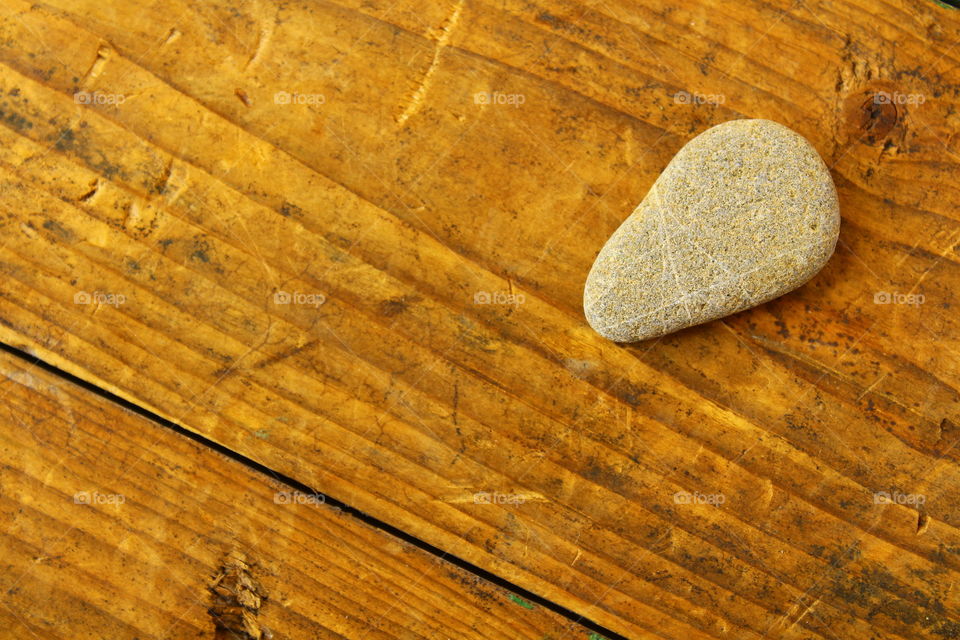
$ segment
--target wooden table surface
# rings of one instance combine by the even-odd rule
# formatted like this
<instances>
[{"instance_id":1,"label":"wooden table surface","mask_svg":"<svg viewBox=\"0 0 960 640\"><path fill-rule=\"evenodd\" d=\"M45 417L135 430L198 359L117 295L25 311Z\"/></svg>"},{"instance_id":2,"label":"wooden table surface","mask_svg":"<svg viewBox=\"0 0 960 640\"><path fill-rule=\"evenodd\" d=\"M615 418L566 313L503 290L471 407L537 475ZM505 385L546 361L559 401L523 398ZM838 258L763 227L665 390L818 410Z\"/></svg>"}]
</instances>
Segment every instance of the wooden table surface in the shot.
<instances>
[{"instance_id":1,"label":"wooden table surface","mask_svg":"<svg viewBox=\"0 0 960 640\"><path fill-rule=\"evenodd\" d=\"M0 358L0 638L460 638L869 639L960 638L960 171L960 12L929 0L700 0L690 3L607 0L276 0L220 1L0 0L0 341L9 347ZM582 318L582 285L596 253L682 145L711 125L743 116L776 119L808 137L831 169L840 197L842 224L837 253L813 281L770 304L653 341L621 346L596 336Z\"/></svg>"}]
</instances>

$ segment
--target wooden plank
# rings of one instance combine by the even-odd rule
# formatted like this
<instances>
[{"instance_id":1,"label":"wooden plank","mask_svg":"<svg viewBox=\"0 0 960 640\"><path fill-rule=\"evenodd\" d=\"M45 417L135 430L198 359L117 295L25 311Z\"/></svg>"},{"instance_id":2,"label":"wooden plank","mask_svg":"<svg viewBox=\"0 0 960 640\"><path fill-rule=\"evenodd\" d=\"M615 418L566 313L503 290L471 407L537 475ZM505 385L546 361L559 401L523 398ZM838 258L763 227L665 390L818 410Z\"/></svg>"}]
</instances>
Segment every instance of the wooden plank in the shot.
<instances>
[{"instance_id":1,"label":"wooden plank","mask_svg":"<svg viewBox=\"0 0 960 640\"><path fill-rule=\"evenodd\" d=\"M464 2L428 6L410 2L158 5L70 0L39 5L6 0L2 36L0 163L7 243L2 249L1 338L632 638L907 638L960 636L958 428L958 190L948 179L957 171L957 14L922 0L718 3L659 10L657 4ZM683 142L706 126L742 115L778 119L809 137L835 171L844 219L838 253L819 277L794 294L734 317L631 348L606 343L586 327L579 307L582 281L597 250ZM478 292L523 293L522 305L473 304ZM323 305L274 304L280 291L326 297ZM924 295L923 305L874 304L881 292ZM724 496L723 504L677 504L677 491ZM878 492L923 496L924 505L877 503ZM497 492L523 504L474 504L476 491ZM490 92L524 98L522 106L477 103ZM98 292L99 304L73 304L81 292ZM883 94L908 98L880 108Z\"/></svg>"},{"instance_id":2,"label":"wooden plank","mask_svg":"<svg viewBox=\"0 0 960 640\"><path fill-rule=\"evenodd\" d=\"M326 496L294 490L35 366L0 352L3 406L0 434L0 587L4 594L0 614L4 638L214 638L216 629L234 628L226 612L247 594L263 594L262 603L249 609L250 633L215 637L242 640L252 638L552 638L587 639L587 630L323 503ZM231 587L231 566L245 575L256 587ZM228 576L218 584L228 590L225 604L210 591L226 567ZM210 610L225 620L218 628Z\"/></svg>"}]
</instances>

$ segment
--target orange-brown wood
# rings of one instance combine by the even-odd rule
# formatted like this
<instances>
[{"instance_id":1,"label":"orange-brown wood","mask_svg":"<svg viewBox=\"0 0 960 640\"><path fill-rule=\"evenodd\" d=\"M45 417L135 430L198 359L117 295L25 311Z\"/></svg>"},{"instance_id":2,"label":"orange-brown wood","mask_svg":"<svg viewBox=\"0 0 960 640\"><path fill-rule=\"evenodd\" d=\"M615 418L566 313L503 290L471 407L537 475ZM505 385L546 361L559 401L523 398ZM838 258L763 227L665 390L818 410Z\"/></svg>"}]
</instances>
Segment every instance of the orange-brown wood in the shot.
<instances>
[{"instance_id":1,"label":"orange-brown wood","mask_svg":"<svg viewBox=\"0 0 960 640\"><path fill-rule=\"evenodd\" d=\"M332 2L170 3L5 0L0 32L0 191L5 216L0 261L0 338L631 638L931 638L960 636L960 510L957 291L960 285L957 149L960 14L926 0L704 1L666 9L657 2ZM596 253L681 145L706 127L737 117L770 117L806 135L833 169L844 219L837 253L819 276L798 291L751 311L647 343L619 347L587 328L579 306L583 280ZM498 493L503 503L476 503L477 492Z\"/></svg>"},{"instance_id":2,"label":"orange-brown wood","mask_svg":"<svg viewBox=\"0 0 960 640\"><path fill-rule=\"evenodd\" d=\"M0 394L4 408L0 420L0 579L0 638L212 638L238 640L296 638L554 638L587 639L587 630L324 504L325 496L298 491L257 473L37 367L0 352Z\"/></svg>"}]
</instances>

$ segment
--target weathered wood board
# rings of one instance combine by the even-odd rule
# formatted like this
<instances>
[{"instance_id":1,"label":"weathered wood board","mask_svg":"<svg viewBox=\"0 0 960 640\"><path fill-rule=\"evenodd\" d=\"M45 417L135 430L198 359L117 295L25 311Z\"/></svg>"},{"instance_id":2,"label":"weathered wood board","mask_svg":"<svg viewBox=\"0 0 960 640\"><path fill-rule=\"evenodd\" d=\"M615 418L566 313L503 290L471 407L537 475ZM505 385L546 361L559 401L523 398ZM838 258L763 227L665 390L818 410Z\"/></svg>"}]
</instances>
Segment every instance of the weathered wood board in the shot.
<instances>
[{"instance_id":1,"label":"weathered wood board","mask_svg":"<svg viewBox=\"0 0 960 640\"><path fill-rule=\"evenodd\" d=\"M960 638L960 440L958 292L960 281L958 161L960 14L925 0L706 1L666 8L659 2L331 2L167 3L4 0L0 32L0 195L4 241L0 253L0 338L631 638ZM833 169L844 219L837 253L822 273L800 290L762 307L655 341L626 347L606 342L587 328L580 309L581 285L595 254L682 143L712 124L741 116L774 118L807 136ZM491 504L477 503L477 492L497 493Z\"/></svg>"},{"instance_id":2,"label":"weathered wood board","mask_svg":"<svg viewBox=\"0 0 960 640\"><path fill-rule=\"evenodd\" d=\"M179 639L188 638L440 638L588 638L587 630L323 504L324 496L299 492L247 469L238 463L158 426L39 368L0 351L0 393L3 397L0 436L0 638L39 638ZM225 633L239 628L230 615L247 594L260 600L246 609L250 635ZM246 581L217 583L227 590L223 601L213 596L214 579L227 569L228 577L243 569Z\"/></svg>"}]
</instances>

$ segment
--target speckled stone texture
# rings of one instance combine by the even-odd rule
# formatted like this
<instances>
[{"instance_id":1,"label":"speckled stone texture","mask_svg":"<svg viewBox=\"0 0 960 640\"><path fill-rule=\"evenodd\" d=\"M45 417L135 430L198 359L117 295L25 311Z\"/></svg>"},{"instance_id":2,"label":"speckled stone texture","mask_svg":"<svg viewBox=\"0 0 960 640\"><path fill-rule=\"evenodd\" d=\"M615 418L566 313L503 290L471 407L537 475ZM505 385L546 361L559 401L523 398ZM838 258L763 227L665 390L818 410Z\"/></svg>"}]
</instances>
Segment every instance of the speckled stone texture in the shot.
<instances>
[{"instance_id":1,"label":"speckled stone texture","mask_svg":"<svg viewBox=\"0 0 960 640\"><path fill-rule=\"evenodd\" d=\"M584 311L589 324L601 335L617 342L632 342L655 337L721 317L761 304L795 289L813 277L832 255L838 238L840 219L836 190L828 170L814 148L803 137L784 126L766 119L734 120L709 129L683 147L664 170L643 201L603 246L588 276L584 292Z\"/></svg>"}]
</instances>

